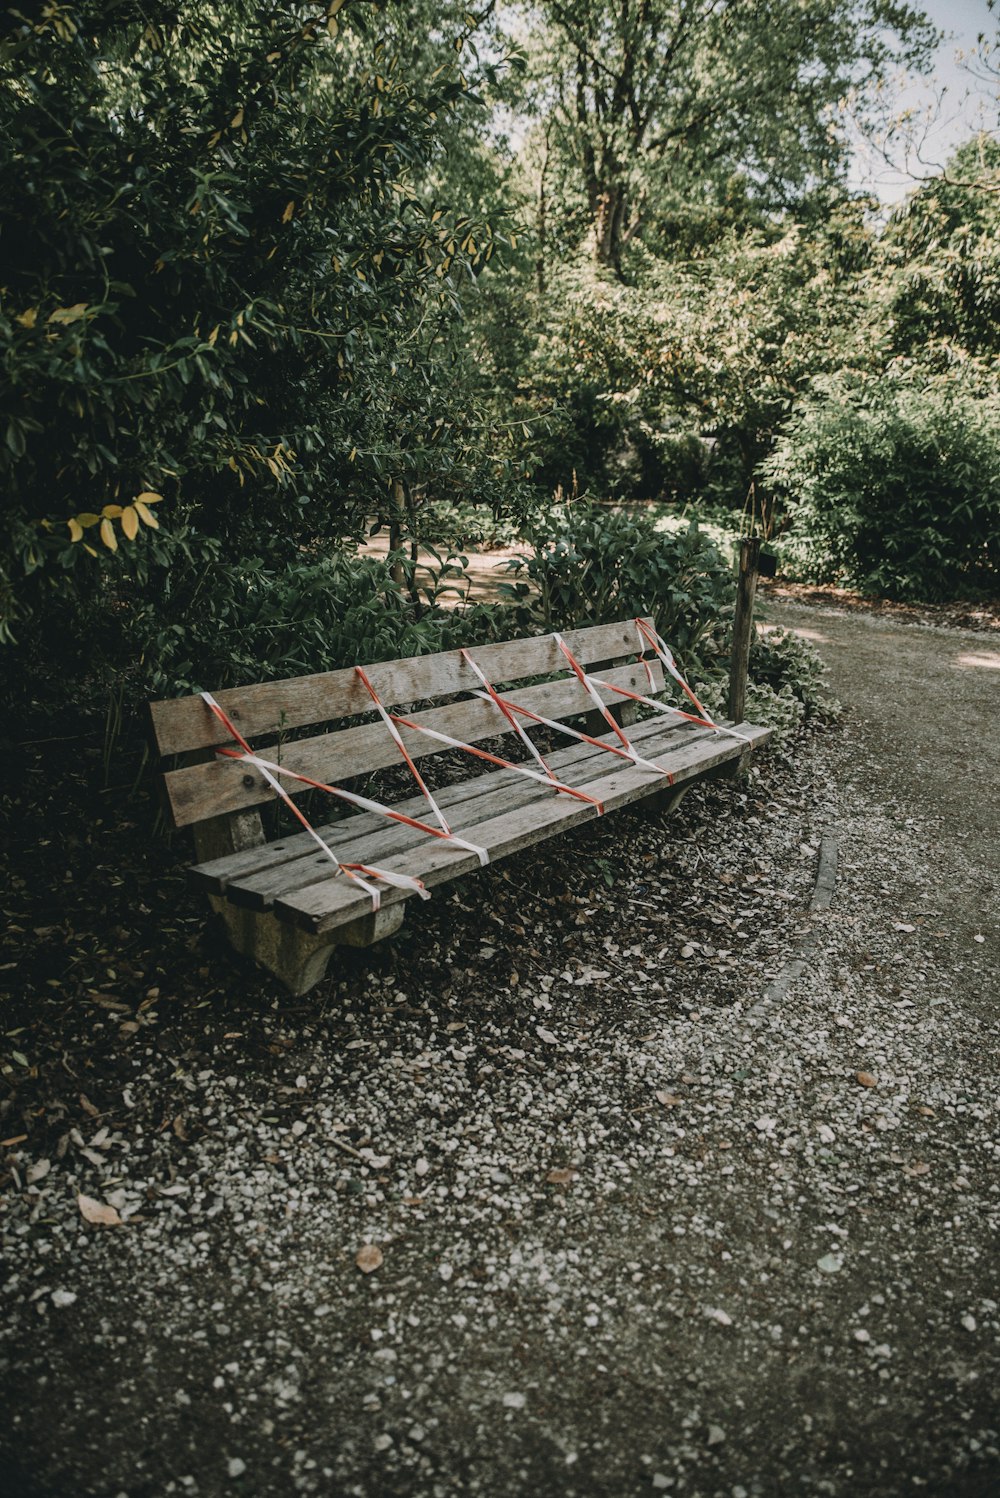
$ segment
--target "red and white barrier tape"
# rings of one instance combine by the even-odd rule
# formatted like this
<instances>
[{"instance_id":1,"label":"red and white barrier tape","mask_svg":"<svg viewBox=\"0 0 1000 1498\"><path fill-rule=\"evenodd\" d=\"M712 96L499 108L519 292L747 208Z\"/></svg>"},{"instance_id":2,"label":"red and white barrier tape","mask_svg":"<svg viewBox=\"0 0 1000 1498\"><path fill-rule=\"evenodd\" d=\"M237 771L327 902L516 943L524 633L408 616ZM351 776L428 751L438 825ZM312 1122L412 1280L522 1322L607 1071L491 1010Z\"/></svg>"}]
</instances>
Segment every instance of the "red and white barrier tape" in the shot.
<instances>
[{"instance_id":1,"label":"red and white barrier tape","mask_svg":"<svg viewBox=\"0 0 1000 1498\"><path fill-rule=\"evenodd\" d=\"M368 882L363 874L417 894L425 900L431 896L421 880L391 871L356 863L343 863L315 829L275 776L283 775L340 797L364 809L380 813L437 835L437 829L428 827L354 794L296 773L256 755L210 692L202 692L201 696L209 708L241 747L240 753L222 747L217 751L227 757L253 765L277 794L286 804L306 831L340 872L359 885L371 897L373 912L380 909L381 894L377 886Z\"/></svg>"},{"instance_id":2,"label":"red and white barrier tape","mask_svg":"<svg viewBox=\"0 0 1000 1498\"><path fill-rule=\"evenodd\" d=\"M752 741L749 736L734 728L721 725L715 722L696 696L678 669L670 648L655 629L651 631L642 618L635 618L640 644L640 656L648 647L653 650L671 677L675 680L698 711L698 717L645 697L636 699L658 710L671 712L689 721L712 728L715 732L733 737L752 746ZM642 660L652 687L653 679L648 663ZM625 690L611 687L612 691Z\"/></svg>"}]
</instances>

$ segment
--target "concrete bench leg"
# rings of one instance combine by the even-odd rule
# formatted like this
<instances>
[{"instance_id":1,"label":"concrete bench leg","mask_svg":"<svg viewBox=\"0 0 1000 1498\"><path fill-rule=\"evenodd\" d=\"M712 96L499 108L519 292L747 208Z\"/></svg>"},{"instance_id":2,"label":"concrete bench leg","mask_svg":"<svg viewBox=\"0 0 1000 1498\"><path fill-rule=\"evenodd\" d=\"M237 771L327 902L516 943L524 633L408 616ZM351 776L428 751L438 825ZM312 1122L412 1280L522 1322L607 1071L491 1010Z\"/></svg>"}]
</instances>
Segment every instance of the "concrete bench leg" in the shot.
<instances>
[{"instance_id":1,"label":"concrete bench leg","mask_svg":"<svg viewBox=\"0 0 1000 1498\"><path fill-rule=\"evenodd\" d=\"M323 935L315 935L278 919L273 913L240 908L220 896L209 896L210 905L221 919L233 949L257 962L276 977L295 996L303 995L323 979L330 959L337 945L368 946L394 933L403 921L403 902L392 904ZM207 861L250 848L264 846L265 839L260 816L252 811L206 820L194 828L198 861Z\"/></svg>"},{"instance_id":2,"label":"concrete bench leg","mask_svg":"<svg viewBox=\"0 0 1000 1498\"><path fill-rule=\"evenodd\" d=\"M222 897L212 896L209 901L221 918L231 945L275 976L292 995L300 997L326 977L328 963L338 945L368 946L391 935L402 925L403 903L388 906L332 932L319 935L305 931L277 918L274 914L236 907Z\"/></svg>"}]
</instances>

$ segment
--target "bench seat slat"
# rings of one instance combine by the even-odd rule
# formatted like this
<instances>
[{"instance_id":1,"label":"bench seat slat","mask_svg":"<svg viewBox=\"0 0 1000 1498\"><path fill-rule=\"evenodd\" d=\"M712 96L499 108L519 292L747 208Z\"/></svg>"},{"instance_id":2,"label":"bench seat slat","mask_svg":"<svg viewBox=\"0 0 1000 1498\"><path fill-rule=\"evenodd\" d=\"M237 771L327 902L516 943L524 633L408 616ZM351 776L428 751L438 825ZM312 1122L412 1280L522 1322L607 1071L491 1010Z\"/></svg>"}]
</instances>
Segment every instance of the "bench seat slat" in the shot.
<instances>
[{"instance_id":1,"label":"bench seat slat","mask_svg":"<svg viewBox=\"0 0 1000 1498\"><path fill-rule=\"evenodd\" d=\"M220 691L214 695L245 738L250 739L369 712L372 703L352 667L336 671ZM479 686L458 650L371 665L364 668L386 706L442 697ZM198 696L151 703L150 712L159 753L163 756L209 748L228 742L228 734ZM471 653L491 683L516 682L565 670L566 662L551 635L474 646ZM565 632L564 640L582 664L589 666L626 659L642 652L633 620Z\"/></svg>"},{"instance_id":2,"label":"bench seat slat","mask_svg":"<svg viewBox=\"0 0 1000 1498\"><path fill-rule=\"evenodd\" d=\"M499 815L477 826L475 840L487 848L494 860L512 853L554 834L594 818L598 814L592 805L563 796L552 796ZM275 913L311 931L322 933L367 914L371 908L369 897L343 876L335 876L275 900ZM430 887L479 868L477 856L436 839L426 838L417 846L382 861L387 870L419 876ZM689 741L662 759L678 782L703 773L726 760L739 757L746 746L729 736L709 734ZM666 783L647 771L623 764L621 769L588 783L586 787L610 812L645 796ZM763 743L772 731L742 723L739 728L751 743ZM405 892L387 885L381 894L384 906L408 897ZM655 736L645 742L651 757L656 757Z\"/></svg>"},{"instance_id":3,"label":"bench seat slat","mask_svg":"<svg viewBox=\"0 0 1000 1498\"><path fill-rule=\"evenodd\" d=\"M582 804L523 776L514 776L507 770L477 777L472 783L478 793L448 807L449 819L457 835L478 843L478 826L500 815L535 804L543 805L558 797L572 804ZM330 878L330 862L305 835L307 845L295 859L234 878L227 887L227 897L237 904L264 910L294 891ZM349 817L333 825L332 835L325 840L343 862L364 862L382 866L387 858L412 850L419 859L419 846L431 841L428 835L405 825L381 820L378 829L357 830L354 825L361 818ZM604 751L583 745L589 752L566 764L557 752L548 761L570 786L584 789L616 762ZM693 738L709 736L712 730L686 725L665 734L661 723L654 724L657 734L638 737L633 730L630 735L637 744L654 743L657 755L671 754ZM413 813L427 820L427 805L419 798L409 803Z\"/></svg>"},{"instance_id":4,"label":"bench seat slat","mask_svg":"<svg viewBox=\"0 0 1000 1498\"><path fill-rule=\"evenodd\" d=\"M175 823L179 827L272 801L277 795L260 772L245 764L225 759L185 767L165 774L164 781ZM401 763L399 751L381 720L291 742L280 749L280 763L297 772L340 784L354 776ZM490 700L470 699L416 712L415 720L469 744L514 733L502 712ZM508 696L534 711L559 721L589 712L593 704L577 679L573 675L560 680L513 690ZM603 671L603 678L629 690L649 694L651 690L645 666L631 665ZM413 759L443 750L440 742L413 730L403 730L403 738ZM654 691L662 690L662 670L658 661L650 664ZM302 794L309 788L288 779L282 783L292 796ZM603 701L613 705L626 700L609 691L600 692ZM278 761L279 751L264 748L261 757ZM210 716L203 703L201 713Z\"/></svg>"},{"instance_id":5,"label":"bench seat slat","mask_svg":"<svg viewBox=\"0 0 1000 1498\"><path fill-rule=\"evenodd\" d=\"M187 870L192 884L210 894L224 894L230 885L244 877L260 873L314 851L315 843L308 834L290 831L270 843L199 864ZM532 783L513 770L495 770L449 784L434 792L436 800L444 811L459 809L465 801L482 796L485 781L495 790L521 788L531 794ZM574 742L546 755L547 761L568 783L577 784L584 771L573 768L588 759L599 757L605 763L606 752L585 742ZM316 828L327 842L349 834L355 838L386 828L386 819L374 813L352 813ZM410 816L423 816L427 810L425 799L419 793L394 804L394 809ZM669 720L657 719L628 729L630 738L638 743L651 731L662 730Z\"/></svg>"}]
</instances>

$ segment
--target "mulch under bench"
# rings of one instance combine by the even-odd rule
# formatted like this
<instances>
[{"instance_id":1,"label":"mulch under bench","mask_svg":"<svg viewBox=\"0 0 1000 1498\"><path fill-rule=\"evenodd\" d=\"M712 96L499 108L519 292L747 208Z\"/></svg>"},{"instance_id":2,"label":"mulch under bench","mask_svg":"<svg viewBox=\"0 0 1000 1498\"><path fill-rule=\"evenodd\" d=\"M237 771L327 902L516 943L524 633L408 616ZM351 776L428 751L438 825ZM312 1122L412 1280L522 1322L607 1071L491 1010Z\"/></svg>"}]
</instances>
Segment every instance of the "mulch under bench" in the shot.
<instances>
[{"instance_id":1,"label":"mulch under bench","mask_svg":"<svg viewBox=\"0 0 1000 1498\"><path fill-rule=\"evenodd\" d=\"M293 992L303 992L321 977L336 944L366 945L397 929L411 891L381 882L377 911L367 890L336 869L306 830L266 842L257 806L277 795L251 761L212 757L212 749L233 750L233 738L199 697L152 705L159 748L166 754L197 750L207 761L168 771L165 784L177 826L193 825L200 860L190 874L222 916L233 944L274 971ZM636 725L634 702L605 688L596 689L640 755L670 773L662 775L608 752L603 743L621 749L619 738L597 710L553 636L476 647L471 656L492 685L503 683L502 697L557 722L584 719L597 744L574 740L545 758L556 779L594 799L584 800L507 768L471 775L434 794L453 832L496 860L601 815L643 799L676 800L689 785L724 766L736 769L748 753L770 737L770 730L741 723L738 735L660 714ZM266 748L260 742L305 726L371 715L373 700L355 669L218 693L219 704L243 740L284 769L334 783L401 762L400 752L384 722L367 722ZM480 867L476 852L371 812L360 812L315 829L337 860L408 876L430 887ZM644 642L632 620L565 634L565 645L589 675L642 695L662 694L665 676L655 654L640 662ZM384 706L477 692L481 685L463 653L453 652L363 668ZM496 702L470 696L413 711L413 720L471 745L506 735L502 756L519 760L526 751ZM439 741L403 727L399 728L412 760L445 750ZM427 822L429 804L421 794L394 805L391 810ZM309 788L289 777L281 782L292 797Z\"/></svg>"}]
</instances>

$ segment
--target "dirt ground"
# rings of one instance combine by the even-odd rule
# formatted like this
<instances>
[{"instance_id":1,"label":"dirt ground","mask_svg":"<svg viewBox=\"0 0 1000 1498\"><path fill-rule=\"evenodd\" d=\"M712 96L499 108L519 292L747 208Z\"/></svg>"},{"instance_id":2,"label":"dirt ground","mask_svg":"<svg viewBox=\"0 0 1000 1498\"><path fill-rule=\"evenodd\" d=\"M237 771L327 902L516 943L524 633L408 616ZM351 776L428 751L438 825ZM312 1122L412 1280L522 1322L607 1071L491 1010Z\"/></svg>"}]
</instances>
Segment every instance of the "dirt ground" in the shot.
<instances>
[{"instance_id":1,"label":"dirt ground","mask_svg":"<svg viewBox=\"0 0 1000 1498\"><path fill-rule=\"evenodd\" d=\"M116 874L115 832L91 845L68 799L59 837L25 858L11 892L12 952L5 966L9 1099L3 1106L0 1490L14 1498L159 1498L159 1494L615 1498L658 1492L704 1498L813 1494L985 1498L1000 1490L997 1005L1000 856L1000 648L991 636L770 601L767 615L815 642L846 711L842 724L762 757L746 783L696 789L671 818L638 814L608 819L442 891L383 949L353 955L315 994L294 1002L219 950L176 873L180 847ZM837 853L832 903L808 913L821 851ZM75 839L87 860L87 878L65 876ZM80 1193L120 1222L86 1222Z\"/></svg>"}]
</instances>

